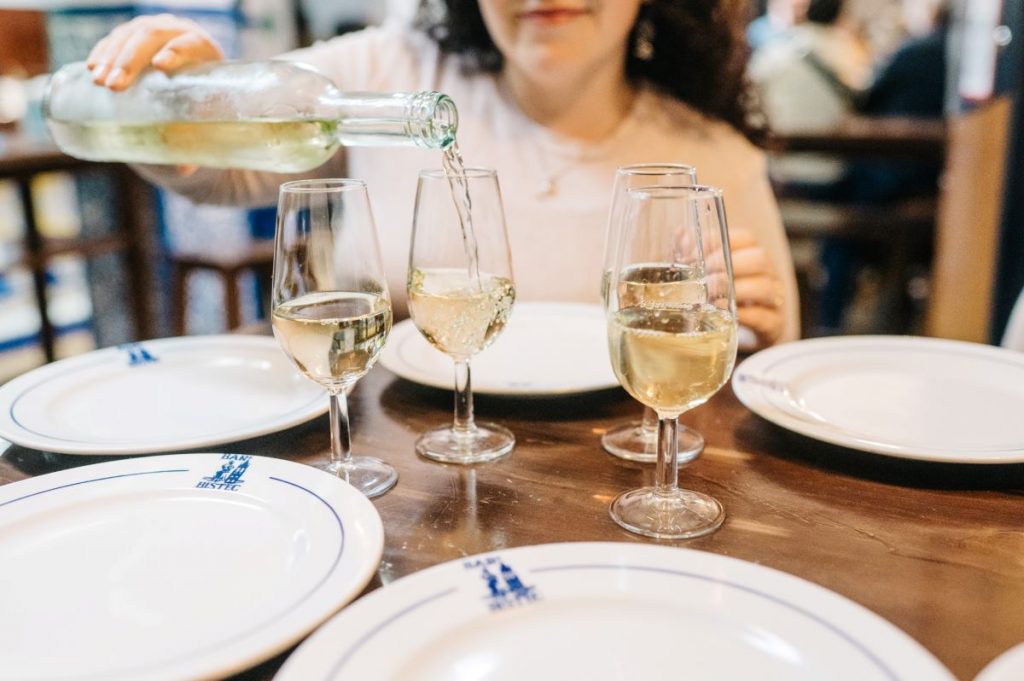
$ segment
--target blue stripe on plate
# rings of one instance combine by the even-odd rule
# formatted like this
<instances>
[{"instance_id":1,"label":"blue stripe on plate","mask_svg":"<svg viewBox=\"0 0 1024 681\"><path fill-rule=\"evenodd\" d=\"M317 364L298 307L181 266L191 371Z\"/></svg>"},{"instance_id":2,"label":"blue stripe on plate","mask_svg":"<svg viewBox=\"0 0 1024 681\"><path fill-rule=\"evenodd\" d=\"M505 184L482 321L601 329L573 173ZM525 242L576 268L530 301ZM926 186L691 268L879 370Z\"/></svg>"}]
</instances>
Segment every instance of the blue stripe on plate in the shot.
<instances>
[{"instance_id":1,"label":"blue stripe on plate","mask_svg":"<svg viewBox=\"0 0 1024 681\"><path fill-rule=\"evenodd\" d=\"M531 569L531 573L538 573L575 570L630 570L652 572L695 579L717 585L730 587L763 598L780 605L808 618L836 634L874 664L887 678L898 681L898 676L878 657L865 646L837 626L800 606L781 599L774 595L763 592L745 585L686 571L644 566L613 564L584 564L559 566ZM326 678L333 681L361 647L391 624L421 607L441 598L455 593L459 589L451 588L418 601L391 616L377 625L369 631L344 652L342 656L331 668Z\"/></svg>"},{"instance_id":2,"label":"blue stripe on plate","mask_svg":"<svg viewBox=\"0 0 1024 681\"><path fill-rule=\"evenodd\" d=\"M58 490L69 488L84 484L114 479L154 474L187 472L191 469L166 469L162 470L146 471L141 472L121 474L79 481L55 487L29 494L4 502L0 503L1 507L23 500Z\"/></svg>"},{"instance_id":3,"label":"blue stripe on plate","mask_svg":"<svg viewBox=\"0 0 1024 681\"><path fill-rule=\"evenodd\" d=\"M583 564L534 569L532 573L553 572L566 570L611 569L625 569L658 573L690 578L714 584L727 586L766 599L804 616L831 631L849 644L874 663L887 677L895 681L899 678L885 663L864 645L833 623L798 605L782 599L775 595L741 584L686 571L645 566L619 565Z\"/></svg>"},{"instance_id":4,"label":"blue stripe on plate","mask_svg":"<svg viewBox=\"0 0 1024 681\"><path fill-rule=\"evenodd\" d=\"M389 625L421 607L441 598L448 596L456 592L457 588L453 587L427 597L404 608L378 624L365 634L344 652L328 673L327 678L332 680L354 654L366 643Z\"/></svg>"},{"instance_id":5,"label":"blue stripe on plate","mask_svg":"<svg viewBox=\"0 0 1024 681\"><path fill-rule=\"evenodd\" d=\"M335 571L341 561L345 546L345 530L343 522L335 508L321 496L300 484L272 476L266 476L271 480L283 483L311 495L323 504L330 512L337 523L340 539L337 553L330 567L314 586L283 611L275 614L263 622L228 639L216 642L203 649L185 652L181 656L151 662L144 667L110 670L103 672L112 675L131 675L160 669L184 657L193 657L205 654L244 639L277 622L291 613L311 598L324 584ZM167 469L114 475L78 481L40 491L0 503L0 507L43 494L84 484L122 478L162 473L174 473L189 472L191 469ZM202 490L213 493L220 493L214 490Z\"/></svg>"},{"instance_id":6,"label":"blue stripe on plate","mask_svg":"<svg viewBox=\"0 0 1024 681\"><path fill-rule=\"evenodd\" d=\"M120 356L120 352L112 352L119 349L119 345L95 351L98 355L93 362L86 362L81 366L65 372L52 372L34 383L27 385L10 403L8 413L11 422L27 433L55 442L63 442L84 445L120 447L126 443L119 441L102 441L67 438L35 430L27 426L19 420L15 413L18 403L31 392L55 380L64 380L70 375L91 369L112 362L111 356ZM230 441L258 436L252 434L252 428L238 430L215 433L204 436L205 440ZM294 419L296 415L304 413L323 401L324 394L318 394L314 398L291 410L277 416L277 421ZM171 347L172 357L176 348ZM123 364L122 360L118 359L117 364ZM142 448L148 450L153 446Z\"/></svg>"}]
</instances>

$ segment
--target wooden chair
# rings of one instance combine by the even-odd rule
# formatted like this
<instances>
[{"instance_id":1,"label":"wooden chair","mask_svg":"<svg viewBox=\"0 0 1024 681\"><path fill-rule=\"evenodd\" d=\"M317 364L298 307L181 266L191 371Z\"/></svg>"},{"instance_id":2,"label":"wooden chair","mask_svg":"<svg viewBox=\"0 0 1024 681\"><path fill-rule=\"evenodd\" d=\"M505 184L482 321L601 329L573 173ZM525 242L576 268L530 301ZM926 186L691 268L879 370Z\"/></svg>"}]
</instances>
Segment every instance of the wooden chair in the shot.
<instances>
[{"instance_id":1,"label":"wooden chair","mask_svg":"<svg viewBox=\"0 0 1024 681\"><path fill-rule=\"evenodd\" d=\"M56 330L51 318L49 286L46 275L50 262L57 257L71 255L87 259L111 255L118 255L125 269L127 309L132 321L134 339L151 339L155 327L152 300L155 292L150 264L149 235L153 233L152 204L149 188L125 165L110 163L91 163L64 155L48 140L38 139L15 132L0 134L0 179L10 179L16 183L21 201L25 231L23 239L24 254L18 263L31 270L37 308L39 312L41 345L47 362L56 359ZM67 172L76 176L105 175L112 183L119 202L103 219L109 223L109 230L100 235L83 235L72 238L46 238L40 233L36 220L37 206L31 185L32 177L44 172Z\"/></svg>"},{"instance_id":2,"label":"wooden chair","mask_svg":"<svg viewBox=\"0 0 1024 681\"><path fill-rule=\"evenodd\" d=\"M784 225L791 242L819 242L826 238L865 244L882 259L881 288L889 299L901 301L902 314L909 313L905 303L908 271L915 254L930 252L938 213L938 187L933 195L917 196L884 203L860 203L808 198L787 193L783 186L777 192ZM857 117L832 130L790 134L777 137L770 152L777 155L800 152L813 152L849 161L856 159L928 160L945 158L946 125L940 120L876 119ZM817 305L810 267L798 265L797 273L801 291L805 335L814 335L815 330L811 324ZM905 332L914 324L903 323Z\"/></svg>"},{"instance_id":3,"label":"wooden chair","mask_svg":"<svg viewBox=\"0 0 1024 681\"><path fill-rule=\"evenodd\" d=\"M947 171L940 201L932 293L929 302L926 331L928 335L983 343L990 342L997 264L1010 150L1014 104L1013 95L1002 95L951 119Z\"/></svg>"},{"instance_id":4,"label":"wooden chair","mask_svg":"<svg viewBox=\"0 0 1024 681\"><path fill-rule=\"evenodd\" d=\"M252 271L264 285L270 283L273 261L273 240L261 240L253 243L248 250L241 254L228 256L194 253L170 255L170 262L174 284L173 297L174 330L177 335L184 335L187 331L187 309L188 305L187 286L189 276L193 271L204 270L217 273L223 282L225 290L225 309L227 330L234 330L241 326L241 301L239 293L240 276L246 272Z\"/></svg>"}]
</instances>

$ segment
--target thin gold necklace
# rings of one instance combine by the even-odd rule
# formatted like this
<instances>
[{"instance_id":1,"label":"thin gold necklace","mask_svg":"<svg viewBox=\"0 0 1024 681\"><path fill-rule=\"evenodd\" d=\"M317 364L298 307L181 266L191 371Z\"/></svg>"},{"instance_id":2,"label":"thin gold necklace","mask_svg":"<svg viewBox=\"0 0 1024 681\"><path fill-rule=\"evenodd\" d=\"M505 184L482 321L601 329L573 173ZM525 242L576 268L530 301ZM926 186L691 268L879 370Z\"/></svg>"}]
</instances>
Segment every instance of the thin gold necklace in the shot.
<instances>
[{"instance_id":1,"label":"thin gold necklace","mask_svg":"<svg viewBox=\"0 0 1024 681\"><path fill-rule=\"evenodd\" d=\"M553 169L548 166L546 153L542 144L537 144L537 160L541 170L541 176L535 191L536 199L549 199L554 197L558 194L559 182L572 172L585 166L603 160L607 155L607 145L601 145L601 149L591 150L587 153L581 154L559 167Z\"/></svg>"}]
</instances>

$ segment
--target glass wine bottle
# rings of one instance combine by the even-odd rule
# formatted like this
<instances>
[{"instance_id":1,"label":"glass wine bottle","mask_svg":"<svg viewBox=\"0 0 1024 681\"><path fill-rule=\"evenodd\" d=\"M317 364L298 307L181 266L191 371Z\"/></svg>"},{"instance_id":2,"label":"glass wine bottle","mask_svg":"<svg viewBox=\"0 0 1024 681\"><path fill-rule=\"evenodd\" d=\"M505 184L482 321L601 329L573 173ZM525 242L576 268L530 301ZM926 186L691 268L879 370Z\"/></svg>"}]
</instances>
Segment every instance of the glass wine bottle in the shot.
<instances>
[{"instance_id":1,"label":"glass wine bottle","mask_svg":"<svg viewBox=\"0 0 1024 681\"><path fill-rule=\"evenodd\" d=\"M322 165L341 146L413 146L446 150L454 141L458 123L456 105L446 94L434 92L390 93L341 92L328 77L306 64L286 61L259 62L219 62L169 75L153 69L147 72L128 89L118 92L93 84L91 72L80 62L65 66L52 76L43 105L49 129L59 147L67 154L87 160L158 164L187 164L298 173Z\"/></svg>"}]
</instances>

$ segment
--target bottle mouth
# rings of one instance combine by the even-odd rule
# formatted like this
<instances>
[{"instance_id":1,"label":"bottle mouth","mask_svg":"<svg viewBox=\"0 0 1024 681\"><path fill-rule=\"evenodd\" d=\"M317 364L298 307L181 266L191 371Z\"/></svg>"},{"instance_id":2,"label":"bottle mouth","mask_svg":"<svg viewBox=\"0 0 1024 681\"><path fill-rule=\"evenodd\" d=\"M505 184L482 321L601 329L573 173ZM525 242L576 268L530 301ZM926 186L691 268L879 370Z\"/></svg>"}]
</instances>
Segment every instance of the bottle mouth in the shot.
<instances>
[{"instance_id":1,"label":"bottle mouth","mask_svg":"<svg viewBox=\"0 0 1024 681\"><path fill-rule=\"evenodd\" d=\"M445 94L436 92L424 92L416 95L412 103L413 114L410 119L415 127L413 136L419 146L430 148L448 149L455 141L458 125L458 113L454 101Z\"/></svg>"}]
</instances>

